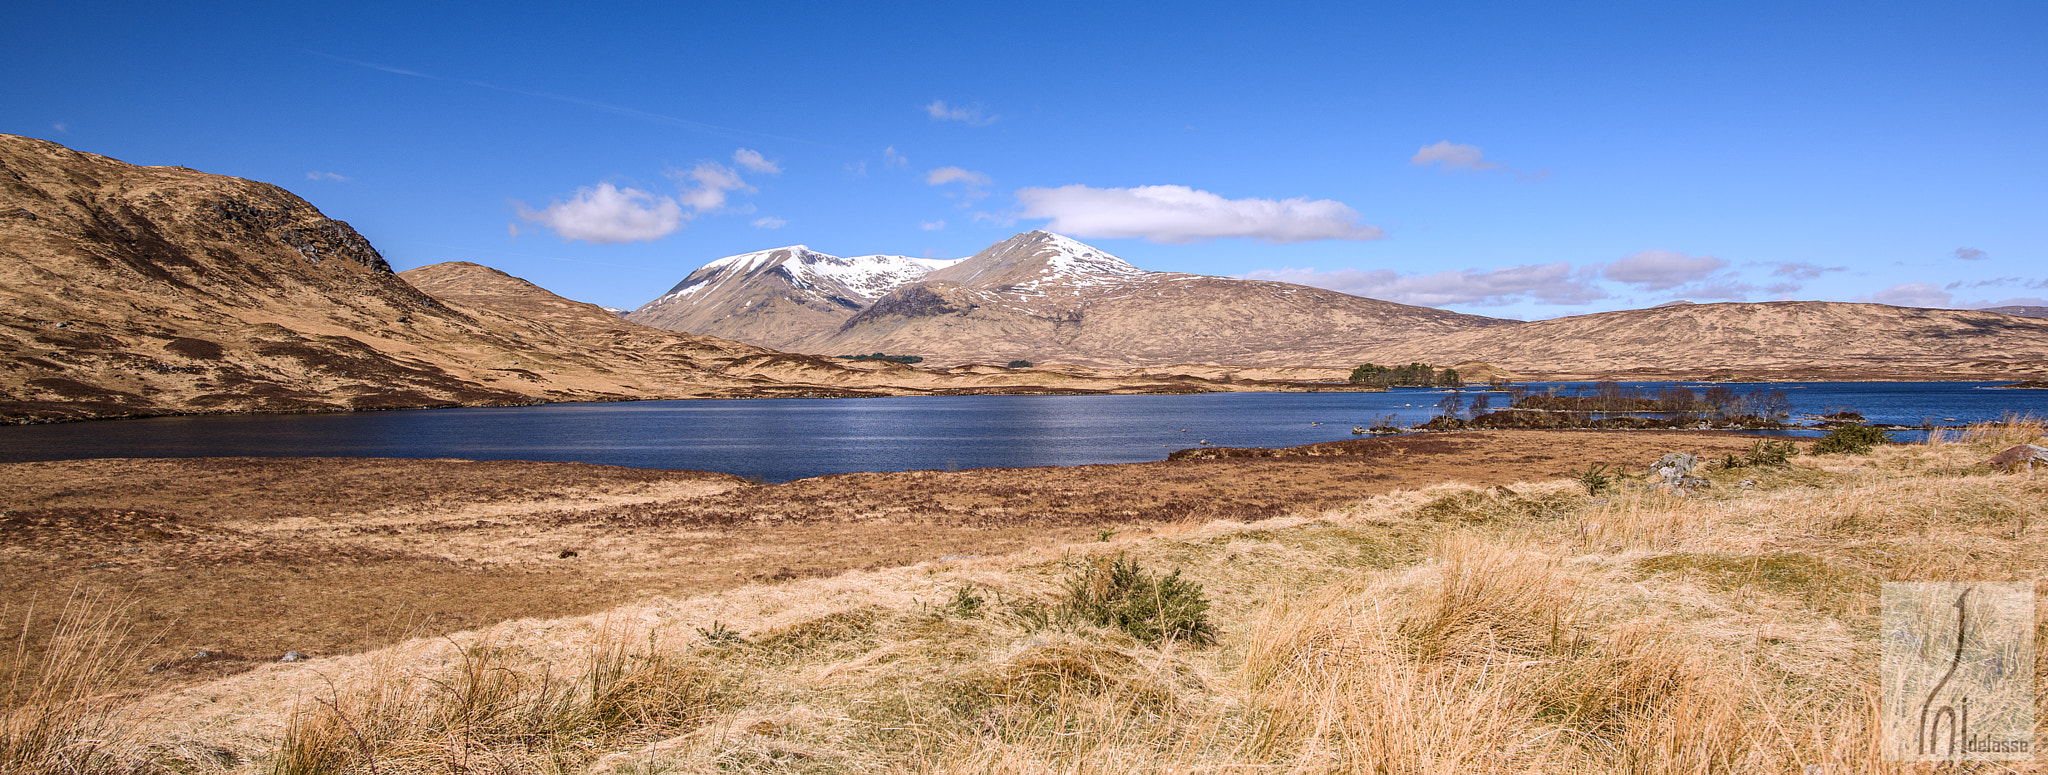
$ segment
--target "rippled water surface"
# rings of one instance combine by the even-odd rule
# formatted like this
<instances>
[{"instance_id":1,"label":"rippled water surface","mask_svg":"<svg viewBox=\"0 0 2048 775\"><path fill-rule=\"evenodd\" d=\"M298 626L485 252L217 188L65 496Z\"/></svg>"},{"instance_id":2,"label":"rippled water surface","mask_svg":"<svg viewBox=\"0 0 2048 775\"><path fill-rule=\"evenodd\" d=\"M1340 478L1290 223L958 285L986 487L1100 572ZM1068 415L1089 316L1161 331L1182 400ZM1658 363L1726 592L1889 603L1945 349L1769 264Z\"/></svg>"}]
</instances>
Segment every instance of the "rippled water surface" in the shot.
<instances>
[{"instance_id":1,"label":"rippled water surface","mask_svg":"<svg viewBox=\"0 0 2048 775\"><path fill-rule=\"evenodd\" d=\"M108 457L279 456L365 456L568 461L639 467L714 470L778 481L841 472L1159 461L1175 449L1211 445L1281 447L1352 438L1350 428L1392 413L1407 425L1434 417L1442 390L1398 389L1384 393L1239 393L1194 395L909 397L857 399L693 400L331 414L185 417L0 427L0 462ZM1782 383L1734 386L1737 391L1786 389L1798 414L1814 414L1853 407L1875 423L1918 424L1929 417L1944 425L1990 420L2010 411L2048 416L2048 391L1979 389L1992 383ZM1495 408L1509 404L1506 394L1492 394ZM1673 383L1624 383L1653 390ZM1587 386L1563 382L1567 393Z\"/></svg>"}]
</instances>

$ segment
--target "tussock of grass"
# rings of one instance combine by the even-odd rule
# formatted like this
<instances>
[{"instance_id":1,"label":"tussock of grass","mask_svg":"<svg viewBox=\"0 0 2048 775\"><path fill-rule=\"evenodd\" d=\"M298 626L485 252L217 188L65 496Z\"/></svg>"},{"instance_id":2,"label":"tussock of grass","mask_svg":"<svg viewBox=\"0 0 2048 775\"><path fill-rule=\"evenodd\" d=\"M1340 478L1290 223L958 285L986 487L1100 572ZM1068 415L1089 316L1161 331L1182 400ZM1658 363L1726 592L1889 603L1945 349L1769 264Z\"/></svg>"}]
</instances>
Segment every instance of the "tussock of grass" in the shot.
<instances>
[{"instance_id":1,"label":"tussock of grass","mask_svg":"<svg viewBox=\"0 0 2048 775\"><path fill-rule=\"evenodd\" d=\"M113 716L114 704L109 696L115 683L114 671L132 664L137 647L119 607L100 597L74 593L56 613L57 623L46 642L31 642L32 621L41 613L32 605L20 615L21 628L11 647L0 652L0 753L0 773L64 772L85 775L158 771L179 758L175 752L149 751L144 741L127 733Z\"/></svg>"},{"instance_id":2,"label":"tussock of grass","mask_svg":"<svg viewBox=\"0 0 2048 775\"><path fill-rule=\"evenodd\" d=\"M1571 579L1557 572L1554 559L1545 555L1506 551L1467 534L1458 534L1447 540L1436 583L1420 596L1419 612L1401 625L1402 632L1412 638L1420 652L1428 658L1454 658L1494 653L1533 654L1556 642L1564 625L1559 620L1571 612Z\"/></svg>"},{"instance_id":3,"label":"tussock of grass","mask_svg":"<svg viewBox=\"0 0 2048 775\"><path fill-rule=\"evenodd\" d=\"M1061 612L1097 625L1115 628L1143 642L1182 641L1197 644L1213 643L1216 632L1207 615L1209 604L1197 583L1182 578L1178 569L1162 576L1145 570L1134 558L1121 556L1090 562L1067 582Z\"/></svg>"},{"instance_id":4,"label":"tussock of grass","mask_svg":"<svg viewBox=\"0 0 2048 775\"><path fill-rule=\"evenodd\" d=\"M1703 553L1682 552L1642 558L1635 563L1636 568L1648 575L1691 572L1703 575L1714 590L1726 592L1752 587L1798 601L1809 607L1842 615L1870 614L1868 607L1874 600L1880 584L1872 574L1810 554L1798 552L1779 552L1767 554Z\"/></svg>"},{"instance_id":5,"label":"tussock of grass","mask_svg":"<svg viewBox=\"0 0 2048 775\"><path fill-rule=\"evenodd\" d=\"M1031 554L844 576L622 608L606 623L511 623L442 644L417 643L328 668L321 682L283 668L222 681L222 696L275 684L301 687L305 698L290 719L244 723L232 742L269 772L700 772L975 771L1030 772L1227 771L1439 773L1488 772L1884 772L1875 744L1876 588L1882 580L2025 579L2048 577L2048 476L1990 473L1976 464L2005 446L2040 438L2040 422L1976 429L1924 445L1881 445L1862 455L1807 456L1712 473L1714 486L1686 494L1627 486L1593 499L1573 480L1484 489L1451 485L1383 496L1321 514L1165 529L1150 538L1073 545L1065 555Z\"/></svg>"},{"instance_id":6,"label":"tussock of grass","mask_svg":"<svg viewBox=\"0 0 2048 775\"><path fill-rule=\"evenodd\" d=\"M1416 509L1417 516L1442 522L1497 522L1503 519L1557 519L1573 513L1587 501L1581 494L1557 488L1517 488L1501 487L1482 489L1454 487L1446 489ZM1611 478L1603 475L1602 484L1597 488L1588 487L1589 491L1604 493L1612 489L1607 483Z\"/></svg>"},{"instance_id":7,"label":"tussock of grass","mask_svg":"<svg viewBox=\"0 0 2048 775\"><path fill-rule=\"evenodd\" d=\"M452 668L432 674L401 676L388 666L355 689L338 689L299 707L290 719L278 752L268 761L268 772L279 775L353 772L518 772L559 771L584 765L609 748L686 732L710 717L724 699L726 678L692 654L664 650L656 643L632 644L620 628L606 627L586 651L579 674L556 675L554 665L536 665L521 659L517 648L485 642L465 647Z\"/></svg>"}]
</instances>

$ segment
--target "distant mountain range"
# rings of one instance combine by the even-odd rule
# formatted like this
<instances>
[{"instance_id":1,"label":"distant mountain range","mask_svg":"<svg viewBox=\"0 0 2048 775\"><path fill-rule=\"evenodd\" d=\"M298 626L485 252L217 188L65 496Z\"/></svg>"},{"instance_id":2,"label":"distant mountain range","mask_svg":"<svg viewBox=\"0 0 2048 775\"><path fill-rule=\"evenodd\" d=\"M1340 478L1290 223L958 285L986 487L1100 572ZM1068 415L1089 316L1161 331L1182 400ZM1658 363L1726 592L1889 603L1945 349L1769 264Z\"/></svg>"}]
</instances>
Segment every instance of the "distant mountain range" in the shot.
<instances>
[{"instance_id":1,"label":"distant mountain range","mask_svg":"<svg viewBox=\"0 0 2048 775\"><path fill-rule=\"evenodd\" d=\"M1563 378L1747 376L1751 377L1870 379L2031 376L2048 370L2048 324L2000 312L1928 309L1836 302L1669 303L1650 309L1607 312L1526 323L1391 303L1305 286L1139 269L1104 251L1057 234L1035 231L1011 237L965 259L945 263L882 255L843 260L797 247L719 259L694 272L666 295L626 316L632 320L670 329L686 319L719 336L783 350L822 354L884 353L917 355L937 364L1002 363L1014 359L1132 368L1198 363L1342 369L1361 362L1453 364L1478 361L1527 375ZM856 292L822 280L814 265L863 279Z\"/></svg>"},{"instance_id":2,"label":"distant mountain range","mask_svg":"<svg viewBox=\"0 0 2048 775\"><path fill-rule=\"evenodd\" d=\"M2048 307L2040 306L2003 306L1982 309L1978 311L2033 318L2048 318Z\"/></svg>"},{"instance_id":3,"label":"distant mountain range","mask_svg":"<svg viewBox=\"0 0 2048 775\"><path fill-rule=\"evenodd\" d=\"M1340 354L1417 337L1508 326L1514 322L1364 298L1308 286L1139 269L1107 252L1057 234L1035 231L1013 236L963 260L903 265L914 260L891 256L838 259L795 247L719 259L697 270L667 294L627 315L630 320L670 329L683 319L701 320L699 331L785 350L822 354L890 353L918 355L936 363L1004 363L1012 360L1053 361L1101 367L1132 367L1206 363L1264 366L1338 365ZM810 267L847 265L843 273L866 280L856 295L822 279Z\"/></svg>"}]
</instances>

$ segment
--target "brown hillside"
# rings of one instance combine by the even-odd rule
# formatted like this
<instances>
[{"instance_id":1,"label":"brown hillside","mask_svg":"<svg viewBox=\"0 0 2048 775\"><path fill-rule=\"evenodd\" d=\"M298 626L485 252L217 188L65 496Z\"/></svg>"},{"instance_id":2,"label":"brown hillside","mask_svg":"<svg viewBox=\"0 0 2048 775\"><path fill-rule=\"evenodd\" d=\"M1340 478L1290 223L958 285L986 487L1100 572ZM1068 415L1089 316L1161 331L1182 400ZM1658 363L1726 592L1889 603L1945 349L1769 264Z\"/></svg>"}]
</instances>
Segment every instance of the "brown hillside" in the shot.
<instances>
[{"instance_id":1,"label":"brown hillside","mask_svg":"<svg viewBox=\"0 0 2048 775\"><path fill-rule=\"evenodd\" d=\"M597 307L564 300L521 280L475 265L428 267L408 273L446 300L409 285L356 231L277 186L174 167L141 167L34 139L0 134L0 305L11 313L0 320L0 420L25 421L205 412L346 410L616 399L789 395L866 395L1023 389L1035 378L1024 374L1004 385L927 371L866 369L832 359L788 355L708 337L660 331L619 320ZM1191 388L1147 379L1094 380L1060 376L1085 392Z\"/></svg>"},{"instance_id":2,"label":"brown hillside","mask_svg":"<svg viewBox=\"0 0 2048 775\"><path fill-rule=\"evenodd\" d=\"M531 392L509 388L475 370L452 370L424 349L424 342L451 338L488 340L481 322L399 281L376 250L345 223L326 218L302 200L275 186L172 167L139 167L34 139L0 135L0 297L11 314L0 322L0 418L113 416L181 411L304 410L525 402Z\"/></svg>"},{"instance_id":3,"label":"brown hillside","mask_svg":"<svg viewBox=\"0 0 2048 775\"><path fill-rule=\"evenodd\" d=\"M1875 304L1824 302L1768 302L1699 304L1602 313L1429 337L1351 350L1351 360L1380 363L1481 361L1538 378L1654 377L1697 378L1719 374L1774 379L1994 379L2048 373L2048 321L1975 311L1909 308Z\"/></svg>"}]
</instances>

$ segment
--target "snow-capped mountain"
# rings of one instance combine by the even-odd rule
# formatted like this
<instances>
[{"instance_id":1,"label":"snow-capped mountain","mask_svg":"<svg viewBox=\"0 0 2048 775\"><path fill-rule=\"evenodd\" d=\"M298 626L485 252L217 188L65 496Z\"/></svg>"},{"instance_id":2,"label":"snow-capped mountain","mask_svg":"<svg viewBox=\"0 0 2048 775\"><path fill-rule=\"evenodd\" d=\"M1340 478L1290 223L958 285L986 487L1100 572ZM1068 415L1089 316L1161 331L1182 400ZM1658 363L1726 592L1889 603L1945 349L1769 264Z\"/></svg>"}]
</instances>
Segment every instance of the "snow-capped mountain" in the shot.
<instances>
[{"instance_id":1,"label":"snow-capped mountain","mask_svg":"<svg viewBox=\"0 0 2048 775\"><path fill-rule=\"evenodd\" d=\"M1015 236L877 299L830 334L795 344L805 352L882 352L920 355L930 361L1063 361L1102 366L1130 366L1201 362L1277 365L1341 362L1330 355L1408 336L1448 333L1508 323L1500 320L1358 297L1323 289L1282 283L1144 270L1100 249L1057 234L1035 230Z\"/></svg>"},{"instance_id":2,"label":"snow-capped mountain","mask_svg":"<svg viewBox=\"0 0 2048 775\"><path fill-rule=\"evenodd\" d=\"M933 261L883 255L841 260L798 246L714 260L628 318L649 325L717 336L789 351L830 355L878 352L921 356L932 362L1062 361L1108 366L1203 362L1269 365L1320 363L1334 350L1350 350L1399 337L1445 333L1507 322L1369 299L1304 286L1140 269L1108 252L1058 234L1034 230L1001 241L964 260Z\"/></svg>"},{"instance_id":3,"label":"snow-capped mountain","mask_svg":"<svg viewBox=\"0 0 2048 775\"><path fill-rule=\"evenodd\" d=\"M1032 231L1012 237L930 275L927 280L949 282L963 286L1022 293L1044 292L1057 288L1097 288L1113 286L1128 280L1154 274L1138 268L1111 254L1064 236L1042 231Z\"/></svg>"},{"instance_id":4,"label":"snow-capped mountain","mask_svg":"<svg viewBox=\"0 0 2048 775\"><path fill-rule=\"evenodd\" d=\"M846 318L892 290L959 262L888 255L837 257L796 245L720 258L698 268L662 296L625 315L629 320L661 328L710 334L714 331L780 349L820 330L834 328Z\"/></svg>"}]
</instances>

